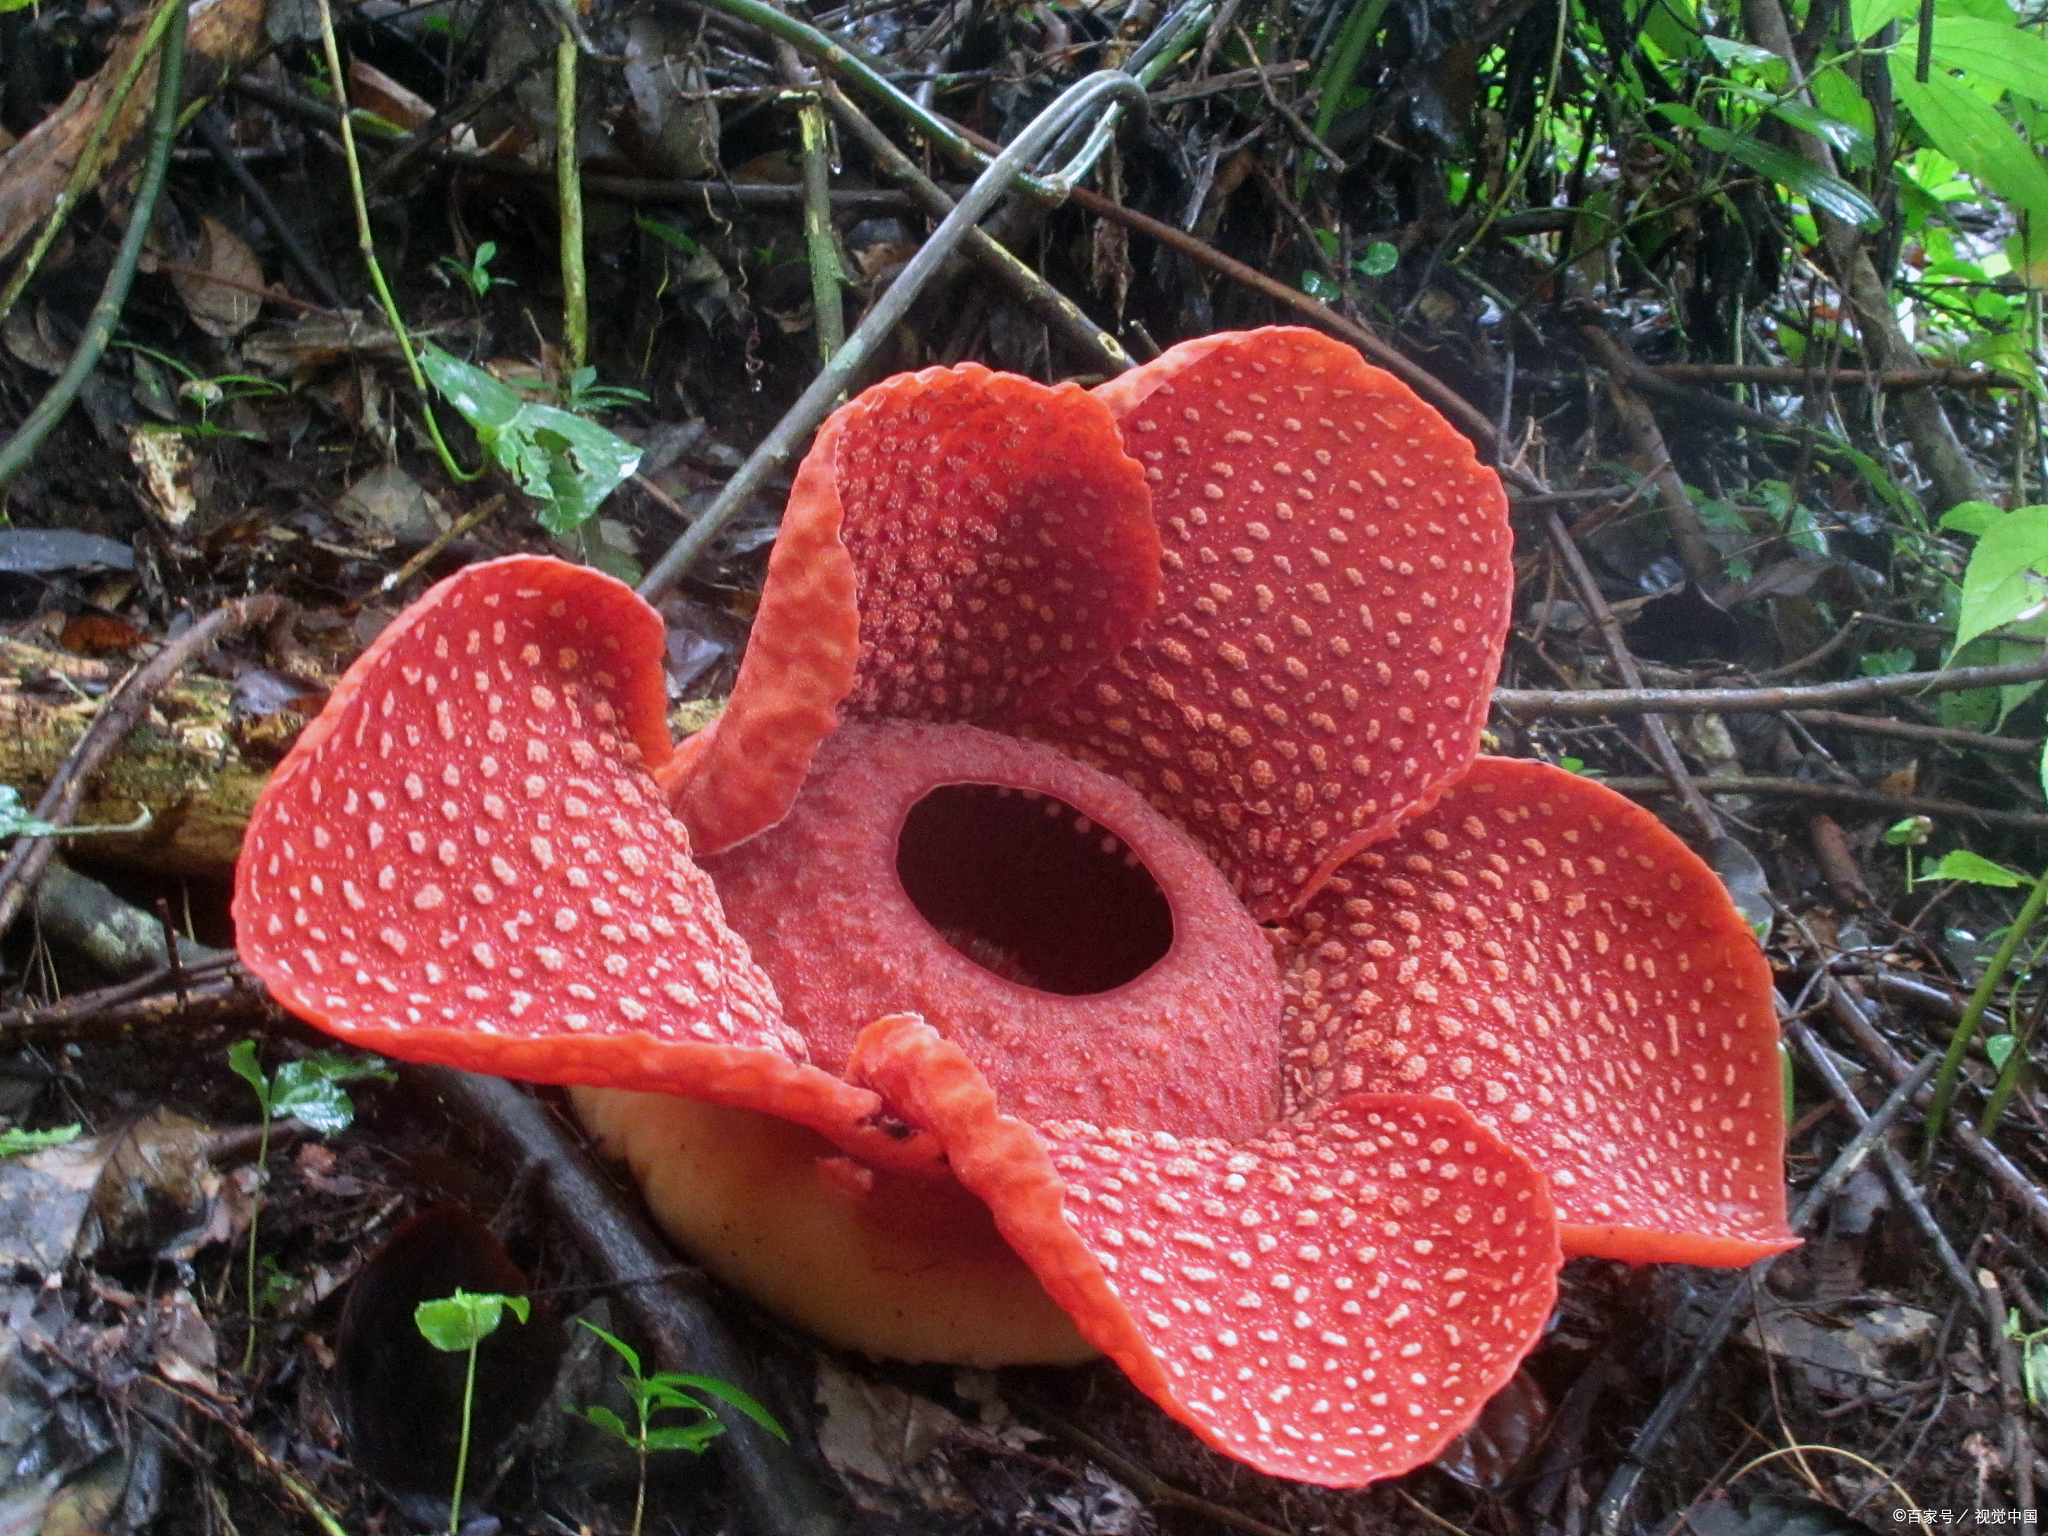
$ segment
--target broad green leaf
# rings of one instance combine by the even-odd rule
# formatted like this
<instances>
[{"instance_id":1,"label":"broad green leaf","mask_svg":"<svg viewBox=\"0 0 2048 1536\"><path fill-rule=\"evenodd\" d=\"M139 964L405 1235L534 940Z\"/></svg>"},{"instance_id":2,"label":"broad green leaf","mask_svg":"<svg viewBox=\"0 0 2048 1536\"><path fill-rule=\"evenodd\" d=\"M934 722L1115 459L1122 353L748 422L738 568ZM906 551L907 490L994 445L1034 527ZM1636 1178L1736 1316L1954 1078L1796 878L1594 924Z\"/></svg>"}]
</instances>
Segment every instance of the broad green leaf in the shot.
<instances>
[{"instance_id":1,"label":"broad green leaf","mask_svg":"<svg viewBox=\"0 0 2048 1536\"><path fill-rule=\"evenodd\" d=\"M1353 268L1363 275L1376 278L1392 272L1399 263L1399 251L1393 244L1383 241L1369 243L1363 254L1354 260Z\"/></svg>"},{"instance_id":2,"label":"broad green leaf","mask_svg":"<svg viewBox=\"0 0 2048 1536\"><path fill-rule=\"evenodd\" d=\"M1945 530L1960 532L1973 536L1980 536L2007 515L2003 509L1982 501L1966 501L1949 508L1940 518L1938 526Z\"/></svg>"},{"instance_id":3,"label":"broad green leaf","mask_svg":"<svg viewBox=\"0 0 2048 1536\"><path fill-rule=\"evenodd\" d=\"M1806 103L1792 98L1772 103L1771 113L1792 126L1824 140L1837 152L1857 161L1866 160L1873 150L1867 132L1853 123L1828 114Z\"/></svg>"},{"instance_id":4,"label":"broad green leaf","mask_svg":"<svg viewBox=\"0 0 2048 1536\"><path fill-rule=\"evenodd\" d=\"M2027 877L1967 850L1955 850L1946 854L1918 878L1918 884L1933 881L1960 881L2002 888L2016 888L2030 883Z\"/></svg>"},{"instance_id":5,"label":"broad green leaf","mask_svg":"<svg viewBox=\"0 0 2048 1536\"><path fill-rule=\"evenodd\" d=\"M1932 820L1922 814L1901 819L1887 828L1882 837L1887 845L1911 847L1923 845L1931 834L1933 827Z\"/></svg>"},{"instance_id":6,"label":"broad green leaf","mask_svg":"<svg viewBox=\"0 0 2048 1536\"><path fill-rule=\"evenodd\" d=\"M2033 211L2037 218L2048 219L2048 167L1996 108L1968 86L1948 76L1937 74L1924 83L1914 81L1910 62L1895 51L1891 60L1895 94L1938 149L2010 204Z\"/></svg>"},{"instance_id":7,"label":"broad green leaf","mask_svg":"<svg viewBox=\"0 0 2048 1536\"><path fill-rule=\"evenodd\" d=\"M1917 11L1919 0L1849 0L1849 32L1859 42L1868 40L1889 23Z\"/></svg>"},{"instance_id":8,"label":"broad green leaf","mask_svg":"<svg viewBox=\"0 0 2048 1536\"><path fill-rule=\"evenodd\" d=\"M1809 88L1819 109L1831 117L1852 126L1868 145L1875 132L1874 111L1855 81L1841 68L1830 66L1817 71L1809 81Z\"/></svg>"},{"instance_id":9,"label":"broad green leaf","mask_svg":"<svg viewBox=\"0 0 2048 1536\"><path fill-rule=\"evenodd\" d=\"M523 490L541 503L540 520L550 533L565 535L590 519L609 494L639 466L641 450L594 423L554 406L524 400L486 372L432 347L422 347L421 361L432 383L470 423L482 444Z\"/></svg>"},{"instance_id":10,"label":"broad green leaf","mask_svg":"<svg viewBox=\"0 0 2048 1536\"><path fill-rule=\"evenodd\" d=\"M256 1041L244 1040L231 1045L228 1054L229 1065L234 1072L250 1085L256 1096L261 1110L267 1117L272 1111L272 1092L269 1078L263 1071L258 1060Z\"/></svg>"},{"instance_id":11,"label":"broad green leaf","mask_svg":"<svg viewBox=\"0 0 2048 1536\"><path fill-rule=\"evenodd\" d=\"M1956 653L1978 636L2016 618L2048 597L2048 590L2035 573L2048 568L2048 505L2017 509L1985 528L1965 570L1957 624Z\"/></svg>"},{"instance_id":12,"label":"broad green leaf","mask_svg":"<svg viewBox=\"0 0 2048 1536\"><path fill-rule=\"evenodd\" d=\"M1706 122L1697 112L1681 103L1664 103L1653 109L1681 126L1690 128L1704 147L1739 160L1772 181L1802 195L1817 208L1838 219L1864 227L1875 227L1880 218L1868 199L1849 182L1817 168L1797 154L1747 133L1734 132Z\"/></svg>"},{"instance_id":13,"label":"broad green leaf","mask_svg":"<svg viewBox=\"0 0 2048 1536\"><path fill-rule=\"evenodd\" d=\"M681 1450L700 1453L725 1430L723 1424L714 1419L708 1422L693 1425L650 1428L646 1437L646 1448L651 1451Z\"/></svg>"},{"instance_id":14,"label":"broad green leaf","mask_svg":"<svg viewBox=\"0 0 2048 1536\"><path fill-rule=\"evenodd\" d=\"M483 369L460 360L430 344L420 349L420 363L430 382L469 423L479 436L502 431L515 419L524 403L517 393Z\"/></svg>"},{"instance_id":15,"label":"broad green leaf","mask_svg":"<svg viewBox=\"0 0 2048 1536\"><path fill-rule=\"evenodd\" d=\"M81 1126L76 1123L40 1131L31 1131L10 1127L0 1130L0 1158L36 1152L67 1144L81 1135Z\"/></svg>"},{"instance_id":16,"label":"broad green leaf","mask_svg":"<svg viewBox=\"0 0 2048 1536\"><path fill-rule=\"evenodd\" d=\"M1985 1054L1993 1066L2002 1070L2012 1053L2017 1042L2012 1034L1999 1034L1987 1038L1984 1043Z\"/></svg>"},{"instance_id":17,"label":"broad green leaf","mask_svg":"<svg viewBox=\"0 0 2048 1536\"><path fill-rule=\"evenodd\" d=\"M1933 41L1933 62L1941 68L1962 70L1976 82L1996 85L2037 101L2048 101L2048 39L2012 24L1969 16L1937 17Z\"/></svg>"},{"instance_id":18,"label":"broad green leaf","mask_svg":"<svg viewBox=\"0 0 2048 1536\"><path fill-rule=\"evenodd\" d=\"M1769 49L1750 43L1708 34L1701 39L1702 44L1725 68L1739 64L1746 66L1762 74L1782 79L1785 71L1785 62Z\"/></svg>"},{"instance_id":19,"label":"broad green leaf","mask_svg":"<svg viewBox=\"0 0 2048 1536\"><path fill-rule=\"evenodd\" d=\"M419 1303L414 1312L417 1330L435 1348L449 1353L469 1350L498 1329L504 1312L509 1309L522 1324L528 1320L531 1305L527 1298L493 1293L470 1293L458 1288L451 1297Z\"/></svg>"},{"instance_id":20,"label":"broad green leaf","mask_svg":"<svg viewBox=\"0 0 2048 1536\"><path fill-rule=\"evenodd\" d=\"M392 1075L378 1056L356 1057L323 1050L305 1058L285 1062L273 1073L270 1109L275 1116L294 1119L323 1135L344 1131L353 1121L354 1103L340 1084L373 1076L390 1081Z\"/></svg>"},{"instance_id":21,"label":"broad green leaf","mask_svg":"<svg viewBox=\"0 0 2048 1536\"><path fill-rule=\"evenodd\" d=\"M1340 297L1339 287L1319 271L1309 269L1303 271L1299 285L1302 291L1310 296L1326 303L1334 301Z\"/></svg>"}]
</instances>

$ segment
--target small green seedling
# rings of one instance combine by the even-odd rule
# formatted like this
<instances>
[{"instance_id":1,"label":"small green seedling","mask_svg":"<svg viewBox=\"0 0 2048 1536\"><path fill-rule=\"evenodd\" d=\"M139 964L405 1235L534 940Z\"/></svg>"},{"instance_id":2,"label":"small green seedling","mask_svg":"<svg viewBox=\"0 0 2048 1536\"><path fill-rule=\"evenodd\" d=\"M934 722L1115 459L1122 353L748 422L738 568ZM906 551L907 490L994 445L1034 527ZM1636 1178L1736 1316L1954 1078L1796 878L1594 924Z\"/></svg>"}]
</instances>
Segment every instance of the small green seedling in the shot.
<instances>
[{"instance_id":1,"label":"small green seedling","mask_svg":"<svg viewBox=\"0 0 2048 1536\"><path fill-rule=\"evenodd\" d=\"M229 1048L229 1065L255 1092L261 1114L256 1183L252 1198L245 1270L248 1329L242 1368L245 1373L253 1365L256 1322L265 1288L258 1289L258 1230L266 1178L268 1147L274 1119L293 1119L322 1135L338 1133L353 1123L354 1105L341 1084L363 1078L393 1079L382 1060L376 1056L356 1057L324 1051L281 1064L272 1075L261 1069L255 1040L242 1040Z\"/></svg>"},{"instance_id":2,"label":"small green seedling","mask_svg":"<svg viewBox=\"0 0 2048 1536\"><path fill-rule=\"evenodd\" d=\"M644 1514L648 1457L654 1451L683 1450L698 1454L725 1429L711 1405L692 1393L701 1393L731 1405L786 1443L789 1437L766 1409L744 1391L718 1378L671 1372L644 1375L638 1353L617 1337L587 1321L578 1320L620 1356L629 1369L618 1378L634 1404L638 1427L630 1430L615 1412L601 1405L567 1409L631 1447L638 1457L639 1477L631 1533L640 1536ZM684 1411L697 1415L691 1423L656 1426L650 1422L655 1414L667 1411Z\"/></svg>"},{"instance_id":3,"label":"small green seedling","mask_svg":"<svg viewBox=\"0 0 2048 1536\"><path fill-rule=\"evenodd\" d=\"M452 1297L422 1302L415 1309L416 1328L432 1347L447 1352L467 1352L457 1464L449 1513L448 1536L455 1536L459 1529L470 1440L478 1345L499 1327L504 1311L509 1309L523 1325L530 1317L530 1302L524 1297L487 1293L467 1293L458 1287Z\"/></svg>"},{"instance_id":4,"label":"small green seedling","mask_svg":"<svg viewBox=\"0 0 2048 1536\"><path fill-rule=\"evenodd\" d=\"M76 1139L81 1134L81 1127L76 1123L41 1131L30 1131L12 1127L0 1129L0 1157L22 1155L45 1150L66 1144Z\"/></svg>"},{"instance_id":5,"label":"small green seedling","mask_svg":"<svg viewBox=\"0 0 2048 1536\"><path fill-rule=\"evenodd\" d=\"M478 244L467 266L453 256L442 256L436 265L445 280L450 277L464 286L475 298L482 299L494 288L517 286L511 279L494 276L489 269L500 249L495 241L485 241Z\"/></svg>"},{"instance_id":6,"label":"small green seedling","mask_svg":"<svg viewBox=\"0 0 2048 1536\"><path fill-rule=\"evenodd\" d=\"M1888 827L1882 836L1887 845L1903 848L1905 863L1905 880L1908 887L1915 883L1915 856L1913 850L1927 842L1933 830L1933 821L1923 814L1904 818Z\"/></svg>"},{"instance_id":7,"label":"small green seedling","mask_svg":"<svg viewBox=\"0 0 2048 1536\"><path fill-rule=\"evenodd\" d=\"M2017 1343L2023 1384L2029 1404L2036 1413L2048 1413L2048 1329L2028 1331L2017 1313L2008 1312L2005 1324L2006 1335Z\"/></svg>"},{"instance_id":8,"label":"small green seedling","mask_svg":"<svg viewBox=\"0 0 2048 1536\"><path fill-rule=\"evenodd\" d=\"M645 404L651 400L646 392L626 386L606 385L597 382L597 369L587 365L571 373L564 395L564 408L579 414L595 417L631 404Z\"/></svg>"}]
</instances>

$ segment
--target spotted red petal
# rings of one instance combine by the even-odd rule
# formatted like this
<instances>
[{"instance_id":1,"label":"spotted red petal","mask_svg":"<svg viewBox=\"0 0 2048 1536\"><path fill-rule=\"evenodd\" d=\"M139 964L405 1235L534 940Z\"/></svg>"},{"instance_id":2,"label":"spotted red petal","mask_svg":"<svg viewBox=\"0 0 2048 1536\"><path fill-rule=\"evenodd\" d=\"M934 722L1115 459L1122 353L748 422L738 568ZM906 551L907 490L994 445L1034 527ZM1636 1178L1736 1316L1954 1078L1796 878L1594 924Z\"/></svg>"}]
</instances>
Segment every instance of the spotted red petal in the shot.
<instances>
[{"instance_id":1,"label":"spotted red petal","mask_svg":"<svg viewBox=\"0 0 2048 1536\"><path fill-rule=\"evenodd\" d=\"M876 1023L857 1046L854 1074L944 1145L958 1180L989 1204L999 1228L1089 1340L1110 1355L1139 1387L1215 1447L1270 1473L1344 1487L1395 1474L1429 1460L1472 1420L1536 1341L1555 1297L1558 1244L1548 1190L1529 1163L1448 1102L1410 1096L1360 1097L1324 1106L1257 1139L1233 1144L1059 1122L1036 1130L997 1111L995 1095L958 1049L915 1020Z\"/></svg>"},{"instance_id":2,"label":"spotted red petal","mask_svg":"<svg viewBox=\"0 0 2048 1536\"><path fill-rule=\"evenodd\" d=\"M1347 864L1292 923L1284 972L1290 996L1285 1092L1299 1106L1354 1092L1424 1092L1455 1098L1550 1175L1569 1252L1637 1261L1743 1264L1793 1245L1785 1221L1782 1098L1771 975L1760 950L1714 874L1651 814L1592 781L1537 763L1483 757L1431 812Z\"/></svg>"},{"instance_id":3,"label":"spotted red petal","mask_svg":"<svg viewBox=\"0 0 2048 1536\"><path fill-rule=\"evenodd\" d=\"M1281 1002L1271 946L1197 848L1130 789L1045 746L969 727L893 724L845 726L821 747L797 805L778 827L706 863L733 928L744 936L820 1066L838 1069L863 1028L886 1013L917 1012L934 1022L986 1072L1010 1109L1035 1121L1076 1116L1136 1123L1190 1135L1250 1135L1276 1116Z\"/></svg>"},{"instance_id":4,"label":"spotted red petal","mask_svg":"<svg viewBox=\"0 0 2048 1536\"><path fill-rule=\"evenodd\" d=\"M878 1101L804 1062L803 1040L784 1025L773 989L722 919L717 898L647 772L667 757L660 618L616 580L554 560L514 557L465 569L404 612L357 661L269 783L246 832L234 903L239 952L285 1007L343 1039L394 1056L533 1080L664 1090L780 1113L865 1147L879 1135L862 1129Z\"/></svg>"},{"instance_id":5,"label":"spotted red petal","mask_svg":"<svg viewBox=\"0 0 2048 1536\"><path fill-rule=\"evenodd\" d=\"M1164 541L1165 585L1158 614L1136 646L1092 674L1052 714L1047 735L1139 787L1198 837L1262 919L1290 911L1351 853L1428 808L1474 756L1505 633L1513 579L1505 500L1495 473L1477 463L1471 445L1403 384L1317 332L1278 328L1190 341L1096 391L1120 419L1129 449L1144 463Z\"/></svg>"},{"instance_id":6,"label":"spotted red petal","mask_svg":"<svg viewBox=\"0 0 2048 1536\"><path fill-rule=\"evenodd\" d=\"M813 751L838 718L955 721L1001 727L1034 717L1088 670L1132 641L1158 598L1160 546L1144 482L1105 406L1072 384L1051 388L968 364L894 378L870 389L829 418L802 466L786 510L745 659L727 710L710 732L692 741L665 780L702 853L720 851L778 821L794 799Z\"/></svg>"}]
</instances>

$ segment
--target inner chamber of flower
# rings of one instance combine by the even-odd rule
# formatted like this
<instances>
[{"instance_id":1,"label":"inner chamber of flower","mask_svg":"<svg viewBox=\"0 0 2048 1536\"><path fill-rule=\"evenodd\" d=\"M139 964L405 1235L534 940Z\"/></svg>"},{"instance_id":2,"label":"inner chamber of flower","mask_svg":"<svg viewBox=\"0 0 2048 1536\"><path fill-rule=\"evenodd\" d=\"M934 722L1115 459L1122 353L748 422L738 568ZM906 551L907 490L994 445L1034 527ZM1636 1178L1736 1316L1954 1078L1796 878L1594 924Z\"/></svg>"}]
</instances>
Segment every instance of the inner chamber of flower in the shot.
<instances>
[{"instance_id":1,"label":"inner chamber of flower","mask_svg":"<svg viewBox=\"0 0 2048 1536\"><path fill-rule=\"evenodd\" d=\"M1271 946L1209 859L1130 788L1050 748L963 725L846 725L825 742L791 816L770 832L706 862L732 927L744 937L820 1067L841 1071L858 1031L885 1013L917 1011L967 1052L1012 1110L1031 1121L1074 1120L1237 1141L1258 1134L1278 1117L1280 988ZM822 1139L776 1118L684 1100L579 1089L576 1100L593 1130L634 1167L664 1228L716 1272L835 1342L893 1356L988 1362L1080 1359L1090 1352L996 1231L985 1207L954 1185L883 1174L853 1164ZM824 1269L861 1278L823 1294L813 1278ZM763 1224L764 1189L779 1191Z\"/></svg>"}]
</instances>

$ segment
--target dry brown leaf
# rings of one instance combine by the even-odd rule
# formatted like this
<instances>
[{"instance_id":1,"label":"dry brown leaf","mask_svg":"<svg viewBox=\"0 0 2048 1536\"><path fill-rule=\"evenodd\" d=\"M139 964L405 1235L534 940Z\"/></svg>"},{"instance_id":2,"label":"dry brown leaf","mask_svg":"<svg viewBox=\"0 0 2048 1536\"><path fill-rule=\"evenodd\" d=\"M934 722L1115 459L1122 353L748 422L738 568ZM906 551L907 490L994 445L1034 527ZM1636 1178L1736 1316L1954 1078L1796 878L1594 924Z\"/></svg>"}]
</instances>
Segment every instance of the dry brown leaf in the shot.
<instances>
[{"instance_id":1,"label":"dry brown leaf","mask_svg":"<svg viewBox=\"0 0 2048 1536\"><path fill-rule=\"evenodd\" d=\"M1887 775L1880 781L1879 790L1886 794L1905 796L1913 795L1917 791L1918 764L1917 760Z\"/></svg>"},{"instance_id":2,"label":"dry brown leaf","mask_svg":"<svg viewBox=\"0 0 2048 1536\"><path fill-rule=\"evenodd\" d=\"M263 270L247 241L211 215L201 215L201 233L188 265L195 271L173 271L169 278L193 321L203 332L225 340L247 328L260 314L262 300L246 288L264 288Z\"/></svg>"}]
</instances>

